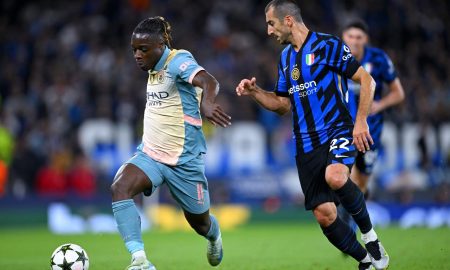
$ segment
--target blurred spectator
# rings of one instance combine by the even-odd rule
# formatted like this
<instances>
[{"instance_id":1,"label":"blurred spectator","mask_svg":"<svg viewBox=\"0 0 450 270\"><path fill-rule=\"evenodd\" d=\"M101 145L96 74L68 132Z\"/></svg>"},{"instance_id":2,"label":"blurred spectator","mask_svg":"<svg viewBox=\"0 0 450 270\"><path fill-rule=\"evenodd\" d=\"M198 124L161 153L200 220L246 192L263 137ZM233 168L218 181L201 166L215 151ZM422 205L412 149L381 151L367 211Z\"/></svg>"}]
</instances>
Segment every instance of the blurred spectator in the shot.
<instances>
[{"instance_id":1,"label":"blurred spectator","mask_svg":"<svg viewBox=\"0 0 450 270\"><path fill-rule=\"evenodd\" d=\"M0 125L0 198L4 195L6 191L7 181L8 177L9 165L12 159L14 143L12 136L9 131L9 130Z\"/></svg>"},{"instance_id":2,"label":"blurred spectator","mask_svg":"<svg viewBox=\"0 0 450 270\"><path fill-rule=\"evenodd\" d=\"M67 178L69 187L72 192L79 196L86 197L91 197L95 194L96 190L96 183L94 171L92 169L89 159L82 154L78 154L75 158L72 163L72 167L68 173Z\"/></svg>"},{"instance_id":3,"label":"blurred spectator","mask_svg":"<svg viewBox=\"0 0 450 270\"><path fill-rule=\"evenodd\" d=\"M38 195L43 196L62 197L70 192L70 187L65 173L70 165L70 153L66 152L58 152L53 154L49 163L45 166L41 168L37 174L35 182L36 186L36 191Z\"/></svg>"}]
</instances>

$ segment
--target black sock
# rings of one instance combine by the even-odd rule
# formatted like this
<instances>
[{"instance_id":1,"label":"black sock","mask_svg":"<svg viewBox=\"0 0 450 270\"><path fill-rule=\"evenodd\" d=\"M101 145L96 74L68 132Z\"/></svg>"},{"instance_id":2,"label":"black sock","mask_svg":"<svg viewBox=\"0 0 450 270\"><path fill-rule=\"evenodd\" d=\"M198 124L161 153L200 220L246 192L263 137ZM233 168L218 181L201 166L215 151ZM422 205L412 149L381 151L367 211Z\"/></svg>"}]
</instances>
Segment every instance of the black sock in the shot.
<instances>
[{"instance_id":1,"label":"black sock","mask_svg":"<svg viewBox=\"0 0 450 270\"><path fill-rule=\"evenodd\" d=\"M325 228L321 227L324 234L333 245L340 250L345 253L351 256L359 262L363 260L366 256L367 252L361 245L356 238L355 232L351 229L349 225L344 223L338 216L335 221L329 226Z\"/></svg>"},{"instance_id":2,"label":"black sock","mask_svg":"<svg viewBox=\"0 0 450 270\"><path fill-rule=\"evenodd\" d=\"M337 213L338 215L341 219L345 223L350 225L352 221L352 217L351 216L344 207L343 207L341 203L337 208Z\"/></svg>"},{"instance_id":3,"label":"black sock","mask_svg":"<svg viewBox=\"0 0 450 270\"><path fill-rule=\"evenodd\" d=\"M356 184L354 184L349 178L346 183L339 189L335 190L335 192L338 196L342 205L353 218L360 229L362 233L366 233L370 231L372 227L371 221L367 210L363 194Z\"/></svg>"}]
</instances>

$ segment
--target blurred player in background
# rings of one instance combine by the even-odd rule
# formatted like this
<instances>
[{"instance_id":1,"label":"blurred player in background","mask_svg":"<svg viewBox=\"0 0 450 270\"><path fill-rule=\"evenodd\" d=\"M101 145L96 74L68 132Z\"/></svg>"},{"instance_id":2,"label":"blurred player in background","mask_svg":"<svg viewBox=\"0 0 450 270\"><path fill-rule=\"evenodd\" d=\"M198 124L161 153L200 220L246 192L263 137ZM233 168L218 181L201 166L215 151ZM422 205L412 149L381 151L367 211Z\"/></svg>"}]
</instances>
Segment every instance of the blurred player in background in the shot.
<instances>
[{"instance_id":1,"label":"blurred player in background","mask_svg":"<svg viewBox=\"0 0 450 270\"><path fill-rule=\"evenodd\" d=\"M237 95L249 95L265 108L283 115L292 108L297 167L302 188L305 195L305 208L312 211L322 229L324 234L333 245L359 262L359 270L372 269L372 264L377 269L386 269L389 264L389 259L374 230L365 203L363 192L348 178L358 150L362 152L369 151L372 141L366 119L369 113L375 88L375 83L369 73L364 70L352 55L349 48L338 38L330 35L309 31L303 22L299 7L294 0L273 0L266 7L266 21L268 25L268 34L275 36L280 43L287 45L283 51L278 64L278 81L274 92L265 91L256 84L256 78L243 79L236 88ZM351 79L361 86L358 114L354 125L347 106L347 79ZM361 231L365 249L357 240L354 231L337 214L336 205L339 201L353 217Z\"/></svg>"},{"instance_id":2,"label":"blurred player in background","mask_svg":"<svg viewBox=\"0 0 450 270\"><path fill-rule=\"evenodd\" d=\"M173 196L183 209L186 219L194 230L208 240L207 257L210 264L214 266L220 263L223 255L221 235L218 222L209 212L210 201L207 181L204 174L204 164L202 156L206 151L206 144L202 129L202 121L199 108L200 104L204 115L213 124L225 127L231 124L230 118L214 100L220 88L217 80L200 66L199 66L189 51L171 49L171 26L161 17L152 17L139 23L132 33L131 45L136 62L141 69L149 73L146 95L147 101L144 116L144 129L142 142L134 156L120 168L111 187L113 200L112 207L119 231L128 250L132 255L132 262L127 270L153 270L157 268L147 259L141 235L140 219L132 197L143 192L149 196L159 185L167 184Z\"/></svg>"},{"instance_id":3,"label":"blurred player in background","mask_svg":"<svg viewBox=\"0 0 450 270\"><path fill-rule=\"evenodd\" d=\"M367 199L368 193L367 185L378 155L378 150L381 143L381 134L383 126L383 116L382 112L389 107L396 105L403 101L404 97L404 91L396 72L392 62L385 52L380 49L368 46L368 27L362 20L353 20L344 27L342 35L343 41L349 46L353 56L359 61L362 66L374 79L376 83L374 98L367 120L372 138L374 142L370 150L364 153L359 152L357 156L351 172L351 178L359 187L364 192ZM356 120L357 111L357 107L360 97L360 86L349 79L348 83L349 89L349 106L353 119ZM383 86L385 82L388 86L389 91L387 95L383 96Z\"/></svg>"}]
</instances>

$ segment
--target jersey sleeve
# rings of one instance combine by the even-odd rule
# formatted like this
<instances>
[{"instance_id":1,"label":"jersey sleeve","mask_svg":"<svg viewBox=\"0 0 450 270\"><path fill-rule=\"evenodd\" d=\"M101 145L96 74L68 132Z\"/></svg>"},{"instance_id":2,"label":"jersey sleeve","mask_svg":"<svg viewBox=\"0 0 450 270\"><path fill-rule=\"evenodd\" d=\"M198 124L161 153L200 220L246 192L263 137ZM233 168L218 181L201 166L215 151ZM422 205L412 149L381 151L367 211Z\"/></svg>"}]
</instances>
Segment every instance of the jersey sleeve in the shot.
<instances>
[{"instance_id":1,"label":"jersey sleeve","mask_svg":"<svg viewBox=\"0 0 450 270\"><path fill-rule=\"evenodd\" d=\"M281 96L288 97L289 95L287 87L287 83L284 70L283 68L281 56L278 64L278 76L277 81L275 87L275 91L274 91L277 96Z\"/></svg>"},{"instance_id":2,"label":"jersey sleeve","mask_svg":"<svg viewBox=\"0 0 450 270\"><path fill-rule=\"evenodd\" d=\"M348 78L351 78L356 72L360 66L360 64L354 57L351 52L349 47L343 42L339 38L335 38L328 41L327 42L324 48L325 52L325 62L331 69Z\"/></svg>"},{"instance_id":3,"label":"jersey sleeve","mask_svg":"<svg viewBox=\"0 0 450 270\"><path fill-rule=\"evenodd\" d=\"M390 83L396 79L397 75L396 71L393 64L391 60L387 54L383 52L381 67L382 65L382 72L381 74L384 82Z\"/></svg>"},{"instance_id":4,"label":"jersey sleeve","mask_svg":"<svg viewBox=\"0 0 450 270\"><path fill-rule=\"evenodd\" d=\"M199 65L194 58L190 52L184 50L177 53L174 57L170 63L168 67L170 72L183 81L187 82L191 84L193 79L198 72L199 72L205 69Z\"/></svg>"}]
</instances>

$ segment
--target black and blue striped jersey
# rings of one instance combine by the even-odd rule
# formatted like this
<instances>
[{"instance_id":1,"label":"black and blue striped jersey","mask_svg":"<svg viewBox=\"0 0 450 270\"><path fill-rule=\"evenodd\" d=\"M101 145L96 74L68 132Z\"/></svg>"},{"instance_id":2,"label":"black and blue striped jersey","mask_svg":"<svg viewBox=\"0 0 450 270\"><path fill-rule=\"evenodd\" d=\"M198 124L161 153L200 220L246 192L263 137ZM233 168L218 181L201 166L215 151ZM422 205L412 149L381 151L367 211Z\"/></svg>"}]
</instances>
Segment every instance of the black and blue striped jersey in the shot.
<instances>
[{"instance_id":1,"label":"black and blue striped jersey","mask_svg":"<svg viewBox=\"0 0 450 270\"><path fill-rule=\"evenodd\" d=\"M282 51L278 67L278 79L275 89L275 93L280 96L289 97L292 105L294 138L297 146L297 154L310 152L319 146L329 142L332 135L341 127L353 129L353 122L348 107L347 79L352 77L360 66L351 53L349 47L338 38L331 35L309 31L304 43L297 53L291 44Z\"/></svg>"},{"instance_id":2,"label":"black and blue striped jersey","mask_svg":"<svg viewBox=\"0 0 450 270\"><path fill-rule=\"evenodd\" d=\"M366 47L364 51L364 56L360 62L363 67L374 79L376 83L376 87L374 96L374 100L379 100L382 98L383 90L383 84L385 83L389 84L397 78L396 72L392 62L385 52L381 49L370 47ZM367 119L371 135L374 141L374 145L370 148L375 149L379 147L381 138L381 133L383 125L383 113L381 112L374 115L370 115ZM353 82L350 79L348 83L349 91L349 107L351 115L355 119L359 102L359 97L360 85Z\"/></svg>"}]
</instances>

